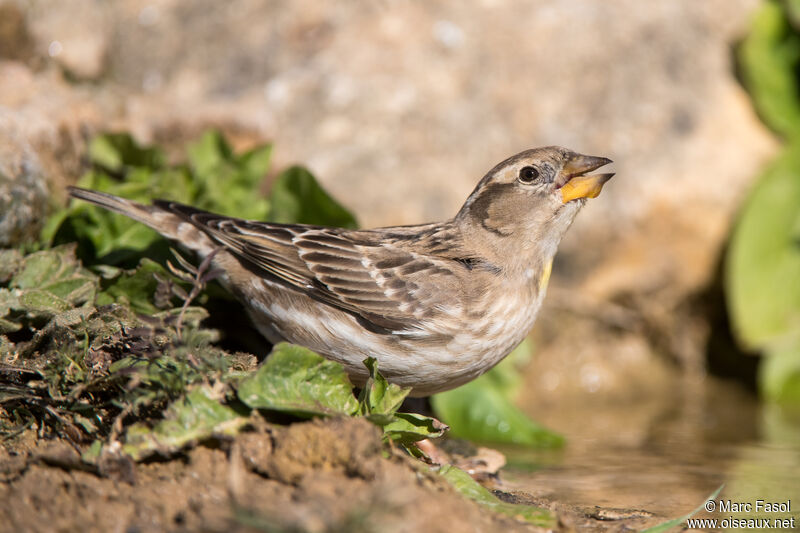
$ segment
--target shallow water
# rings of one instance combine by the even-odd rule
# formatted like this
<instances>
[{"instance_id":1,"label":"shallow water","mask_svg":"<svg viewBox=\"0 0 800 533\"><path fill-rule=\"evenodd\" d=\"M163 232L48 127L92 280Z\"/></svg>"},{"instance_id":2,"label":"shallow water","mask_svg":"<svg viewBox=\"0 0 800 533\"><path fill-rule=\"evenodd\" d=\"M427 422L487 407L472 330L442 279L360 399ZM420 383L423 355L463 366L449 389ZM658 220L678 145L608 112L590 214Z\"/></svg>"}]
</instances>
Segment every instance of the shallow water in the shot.
<instances>
[{"instance_id":1,"label":"shallow water","mask_svg":"<svg viewBox=\"0 0 800 533\"><path fill-rule=\"evenodd\" d=\"M615 406L593 401L542 410L529 409L530 414L566 436L569 442L563 450L546 452L509 448L504 449L509 462L503 477L506 488L526 492L537 498L583 508L590 514L597 507L620 510L620 517L634 510L653 514L647 525L682 516L703 503L723 483L725 488L714 501L715 513L699 512L697 517L736 518L769 518L771 525L791 526L793 516L795 529L800 530L800 415L772 406L760 406L755 396L734 386L708 379L663 398L647 398ZM789 512L767 512L758 500L768 503L789 503ZM735 530L726 524L719 523L717 530Z\"/></svg>"}]
</instances>

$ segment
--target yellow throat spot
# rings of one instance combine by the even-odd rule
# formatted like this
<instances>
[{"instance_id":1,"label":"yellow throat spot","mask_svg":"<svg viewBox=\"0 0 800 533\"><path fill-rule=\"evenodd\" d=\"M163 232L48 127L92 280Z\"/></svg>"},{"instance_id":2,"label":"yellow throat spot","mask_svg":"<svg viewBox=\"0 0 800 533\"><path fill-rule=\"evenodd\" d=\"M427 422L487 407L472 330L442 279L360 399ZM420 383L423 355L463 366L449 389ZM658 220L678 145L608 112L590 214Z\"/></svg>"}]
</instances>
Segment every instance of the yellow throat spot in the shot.
<instances>
[{"instance_id":1,"label":"yellow throat spot","mask_svg":"<svg viewBox=\"0 0 800 533\"><path fill-rule=\"evenodd\" d=\"M550 278L552 267L553 259L550 259L545 265L542 272L539 283L539 291L541 292L546 288Z\"/></svg>"}]
</instances>

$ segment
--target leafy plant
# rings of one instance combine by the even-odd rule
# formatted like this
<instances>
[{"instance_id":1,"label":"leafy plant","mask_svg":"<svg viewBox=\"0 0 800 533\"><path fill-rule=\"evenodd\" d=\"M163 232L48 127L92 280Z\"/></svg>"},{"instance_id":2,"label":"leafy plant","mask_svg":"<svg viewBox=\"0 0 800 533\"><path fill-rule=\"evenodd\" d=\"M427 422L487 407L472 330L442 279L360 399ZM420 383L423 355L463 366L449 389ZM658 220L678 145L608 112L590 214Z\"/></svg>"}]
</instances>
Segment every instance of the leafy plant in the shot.
<instances>
[{"instance_id":1,"label":"leafy plant","mask_svg":"<svg viewBox=\"0 0 800 533\"><path fill-rule=\"evenodd\" d=\"M145 262L141 269L130 271L118 269L98 275L86 269L76 257L74 245L65 245L24 255L17 251L0 251L3 276L0 287L0 381L3 385L0 404L14 419L32 421L38 419L45 426L60 432L79 429L71 434L78 440L108 434L116 417L155 407L184 393L189 384L209 377L233 364L227 354L209 344L219 338L215 331L200 328L200 321L208 315L203 308L186 308L185 340L181 341L176 336L175 322L181 310L172 307L171 299L165 299L159 307L152 302L160 283L152 277L156 271L172 282L178 282L159 266ZM143 307L147 315L141 314L136 307ZM143 277L152 278L145 283Z\"/></svg>"},{"instance_id":2,"label":"leafy plant","mask_svg":"<svg viewBox=\"0 0 800 533\"><path fill-rule=\"evenodd\" d=\"M439 474L445 478L456 490L466 497L497 512L521 519L542 528L554 529L556 525L556 518L548 510L528 505L503 502L487 489L478 483L468 474L462 470L451 465L446 465L441 467Z\"/></svg>"},{"instance_id":3,"label":"leafy plant","mask_svg":"<svg viewBox=\"0 0 800 533\"><path fill-rule=\"evenodd\" d=\"M139 146L128 134L108 134L97 137L90 144L89 155L93 168L78 181L77 186L103 191L147 204L154 199L171 200L218 213L246 219L356 226L356 219L328 195L305 169L293 167L280 174L272 187L271 195L265 198L255 192L269 169L272 146L264 145L237 155L217 131L209 131L187 149L189 162L170 166L160 148ZM80 257L89 264L131 265L146 250L147 256L162 263L170 257L168 242L151 229L126 217L83 202L73 202L68 208L57 212L48 220L42 235L44 242L55 244L77 241L80 245Z\"/></svg>"},{"instance_id":4,"label":"leafy plant","mask_svg":"<svg viewBox=\"0 0 800 533\"><path fill-rule=\"evenodd\" d=\"M434 418L412 413L401 413L397 412L404 400L410 392L410 388L402 388L394 384L390 384L378 371L377 361L373 358L367 358L364 363L369 372L369 378L359 398L359 412L372 422L382 427L387 438L409 449L415 453L419 452L415 445L419 440L442 437L449 428Z\"/></svg>"},{"instance_id":5,"label":"leafy plant","mask_svg":"<svg viewBox=\"0 0 800 533\"><path fill-rule=\"evenodd\" d=\"M365 387L358 401L353 394L353 389L341 365L326 359L303 347L283 343L276 345L268 360L255 371L232 380L227 378L236 394L228 394L229 388L222 382L212 385L204 383L193 386L165 410L164 419L153 425L140 421L127 429L122 450L137 460L156 454L166 455L174 453L191 443L217 436L232 435L244 429L250 422L250 415L255 410L284 413L302 418L318 416L364 416L384 429L385 439L410 448L420 439L441 437L448 428L434 419L420 415L396 412L408 390L398 394L399 387L388 385L378 371L374 359L365 362L370 371L372 382ZM384 403L387 391L400 402Z\"/></svg>"},{"instance_id":6,"label":"leafy plant","mask_svg":"<svg viewBox=\"0 0 800 533\"><path fill-rule=\"evenodd\" d=\"M800 9L797 2L766 1L756 13L750 32L739 48L738 55L743 79L764 122L788 140L783 153L767 168L746 200L732 234L725 265L727 302L735 332L744 348L764 352L759 373L759 389L768 400L800 404L800 82L797 74L800 62Z\"/></svg>"},{"instance_id":7,"label":"leafy plant","mask_svg":"<svg viewBox=\"0 0 800 533\"><path fill-rule=\"evenodd\" d=\"M326 359L307 349L297 346L282 343L275 346L272 353L256 372L240 383L237 392L239 399L248 407L289 413L300 417L346 415L354 415L358 409L358 403L352 392L352 387L342 366Z\"/></svg>"}]
</instances>

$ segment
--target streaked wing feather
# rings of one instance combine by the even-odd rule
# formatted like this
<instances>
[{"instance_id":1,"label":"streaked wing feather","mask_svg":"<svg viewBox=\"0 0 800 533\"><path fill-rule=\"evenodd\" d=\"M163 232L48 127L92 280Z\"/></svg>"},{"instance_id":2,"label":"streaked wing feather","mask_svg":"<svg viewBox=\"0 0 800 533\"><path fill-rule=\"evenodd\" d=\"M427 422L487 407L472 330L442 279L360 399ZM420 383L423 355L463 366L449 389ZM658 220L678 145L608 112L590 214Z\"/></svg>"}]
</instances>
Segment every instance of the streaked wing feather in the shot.
<instances>
[{"instance_id":1,"label":"streaked wing feather","mask_svg":"<svg viewBox=\"0 0 800 533\"><path fill-rule=\"evenodd\" d=\"M433 298L434 291L426 291L421 285L423 280L453 274L441 265L439 261L390 246L379 246L363 239L369 232L358 232L359 238L352 238L349 231L310 226L276 224L247 221L216 215L171 202L160 202L161 206L181 215L188 221L200 228L233 253L260 269L264 274L305 292L323 302L351 313L372 324L376 330L395 331L414 330L424 314L429 314L445 304Z\"/></svg>"}]
</instances>

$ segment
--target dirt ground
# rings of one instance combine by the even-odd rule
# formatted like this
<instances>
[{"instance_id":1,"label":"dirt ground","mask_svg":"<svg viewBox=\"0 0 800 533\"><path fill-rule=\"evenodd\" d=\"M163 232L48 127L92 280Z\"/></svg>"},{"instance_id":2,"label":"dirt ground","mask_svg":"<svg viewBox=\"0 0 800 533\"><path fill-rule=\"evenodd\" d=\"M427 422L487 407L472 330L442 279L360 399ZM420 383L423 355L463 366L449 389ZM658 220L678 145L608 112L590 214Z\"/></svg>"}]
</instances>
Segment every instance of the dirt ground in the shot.
<instances>
[{"instance_id":1,"label":"dirt ground","mask_svg":"<svg viewBox=\"0 0 800 533\"><path fill-rule=\"evenodd\" d=\"M102 465L98 473L81 464L79 451L65 440L40 440L33 429L4 444L0 454L0 531L68 532L72 531L135 532L178 531L365 531L536 531L535 526L486 509L460 495L426 465L399 452L384 455L378 428L360 419L330 419L299 423L242 434L231 440L205 443L174 459L137 463L122 461ZM559 517L559 530L618 531L656 521L647 513L621 510L568 508L548 501L535 501L525 493L502 492L502 480L496 480L494 492L504 501L531 504L553 509Z\"/></svg>"}]
</instances>

